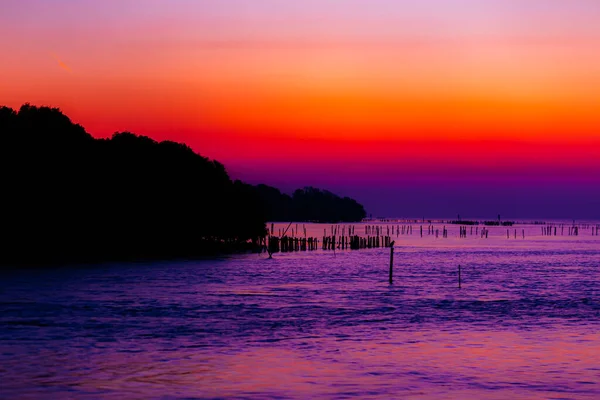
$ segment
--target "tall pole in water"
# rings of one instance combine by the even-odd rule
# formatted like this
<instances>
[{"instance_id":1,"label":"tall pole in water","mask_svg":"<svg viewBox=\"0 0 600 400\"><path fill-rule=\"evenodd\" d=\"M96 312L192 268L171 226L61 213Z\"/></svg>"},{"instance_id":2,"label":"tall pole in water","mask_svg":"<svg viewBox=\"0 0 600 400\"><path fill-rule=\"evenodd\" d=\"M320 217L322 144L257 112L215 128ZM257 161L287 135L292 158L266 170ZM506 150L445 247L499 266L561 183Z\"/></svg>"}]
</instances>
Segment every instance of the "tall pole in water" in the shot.
<instances>
[{"instance_id":1,"label":"tall pole in water","mask_svg":"<svg viewBox=\"0 0 600 400\"><path fill-rule=\"evenodd\" d=\"M390 244L390 258L389 277L389 284L392 284L393 282L393 261L394 247L395 241L392 241Z\"/></svg>"}]
</instances>

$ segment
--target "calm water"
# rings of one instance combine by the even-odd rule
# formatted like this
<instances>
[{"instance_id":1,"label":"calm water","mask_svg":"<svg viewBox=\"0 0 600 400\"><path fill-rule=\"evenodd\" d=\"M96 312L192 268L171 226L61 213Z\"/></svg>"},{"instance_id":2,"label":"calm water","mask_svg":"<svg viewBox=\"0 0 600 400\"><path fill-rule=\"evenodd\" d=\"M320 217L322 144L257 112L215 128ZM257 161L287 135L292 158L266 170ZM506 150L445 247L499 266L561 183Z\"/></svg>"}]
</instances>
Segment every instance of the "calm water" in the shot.
<instances>
[{"instance_id":1,"label":"calm water","mask_svg":"<svg viewBox=\"0 0 600 400\"><path fill-rule=\"evenodd\" d=\"M457 227L450 230L450 239L418 238L416 225L413 237L400 237L396 243L394 285L387 284L389 249L279 254L272 261L260 254L215 260L134 265L112 265L2 274L0 286L0 398L351 398L585 398L600 399L600 239L584 229L579 237L541 237L538 227L527 227L527 239L506 239L506 229L496 228L487 240L472 237L459 240ZM463 289L457 289L457 264L463 266ZM322 233L323 226L310 226L308 230Z\"/></svg>"}]
</instances>

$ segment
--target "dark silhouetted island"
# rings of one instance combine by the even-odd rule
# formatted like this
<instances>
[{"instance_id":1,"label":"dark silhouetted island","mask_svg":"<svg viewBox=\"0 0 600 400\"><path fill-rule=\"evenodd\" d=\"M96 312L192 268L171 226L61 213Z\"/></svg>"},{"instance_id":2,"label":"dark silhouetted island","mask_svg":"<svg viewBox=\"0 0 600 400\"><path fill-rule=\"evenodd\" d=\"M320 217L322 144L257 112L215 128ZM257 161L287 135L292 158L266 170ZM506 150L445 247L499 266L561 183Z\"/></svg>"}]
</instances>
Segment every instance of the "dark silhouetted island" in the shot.
<instances>
[{"instance_id":1,"label":"dark silhouetted island","mask_svg":"<svg viewBox=\"0 0 600 400\"><path fill-rule=\"evenodd\" d=\"M255 186L231 180L222 164L199 155L185 145L169 141L157 142L149 138L126 132L114 134L111 139L94 139L82 126L75 124L57 108L39 107L26 104L17 111L7 107L0 107L1 228L2 234L0 261L2 265L153 259L185 258L250 250L267 234L266 221L312 221L323 222L360 221L366 215L363 207L353 200L312 188L299 189L290 196L266 185Z\"/></svg>"}]
</instances>

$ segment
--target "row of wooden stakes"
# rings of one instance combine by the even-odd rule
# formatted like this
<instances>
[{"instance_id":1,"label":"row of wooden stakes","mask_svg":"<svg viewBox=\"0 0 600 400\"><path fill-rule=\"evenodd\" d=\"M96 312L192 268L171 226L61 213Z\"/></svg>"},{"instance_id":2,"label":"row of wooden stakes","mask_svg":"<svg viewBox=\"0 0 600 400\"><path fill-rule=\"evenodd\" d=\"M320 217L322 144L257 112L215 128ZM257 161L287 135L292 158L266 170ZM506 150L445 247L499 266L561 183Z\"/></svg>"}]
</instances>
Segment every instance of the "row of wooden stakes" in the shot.
<instances>
[{"instance_id":1,"label":"row of wooden stakes","mask_svg":"<svg viewBox=\"0 0 600 400\"><path fill-rule=\"evenodd\" d=\"M328 235L325 230L321 241L314 237L305 237L285 236L281 237L269 235L265 241L264 249L271 254L281 252L312 251L320 249L325 250L348 249L353 250L390 247L393 243L391 234L402 235L412 235L412 226L407 226L387 227L387 235L383 235L384 231L383 227L373 226L365 226L365 232L376 234L363 237L354 234L354 226L340 229L336 226L332 226L333 235ZM434 235L437 239L440 235L444 238L448 238L448 231L445 225L441 231L431 224L427 228L427 235ZM541 227L543 236L558 236L558 228L555 224ZM474 234L483 238L488 238L489 229L470 226L470 235ZM579 226L569 226L567 230L568 236L579 236ZM600 225L589 225L584 227L591 230L592 235L600 236ZM467 226L461 226L459 234L461 238L467 238L468 234ZM563 224L560 228L560 234L564 236L565 230ZM420 228L420 237L424 236L423 224ZM526 237L524 228L519 236ZM518 237L516 228L514 230L514 239ZM511 236L510 232L507 228L507 239ZM303 225L303 232L306 236L306 229ZM340 231L342 235L335 235ZM271 232L275 231L272 226ZM347 231L351 235L346 235Z\"/></svg>"},{"instance_id":2,"label":"row of wooden stakes","mask_svg":"<svg viewBox=\"0 0 600 400\"><path fill-rule=\"evenodd\" d=\"M269 236L267 241L266 248L270 254L282 252L312 251L317 250L319 242L317 238L310 237L308 238L297 238L285 236L283 237Z\"/></svg>"},{"instance_id":3,"label":"row of wooden stakes","mask_svg":"<svg viewBox=\"0 0 600 400\"><path fill-rule=\"evenodd\" d=\"M387 247L391 247L393 242L390 236L373 236L361 237L357 235L351 236L342 236L338 237L334 236L324 236L322 243L322 250L332 250L339 249L343 250L347 249L354 250Z\"/></svg>"},{"instance_id":4,"label":"row of wooden stakes","mask_svg":"<svg viewBox=\"0 0 600 400\"><path fill-rule=\"evenodd\" d=\"M375 236L361 237L357 235L351 236L333 236L324 236L320 242L317 238L310 237L308 238L297 238L285 236L284 237L270 236L266 239L265 250L271 254L282 252L313 251L319 249L319 242L322 250L355 250L386 247L391 247L393 242L390 236Z\"/></svg>"},{"instance_id":5,"label":"row of wooden stakes","mask_svg":"<svg viewBox=\"0 0 600 400\"><path fill-rule=\"evenodd\" d=\"M542 235L545 236L557 236L558 231L558 227L555 225L552 225L548 226L542 227ZM567 232L569 237L570 236L579 236L579 227L577 226L569 226ZM560 229L560 235L564 237L564 230L565 226L561 224ZM592 236L593 234L593 228L592 230Z\"/></svg>"}]
</instances>

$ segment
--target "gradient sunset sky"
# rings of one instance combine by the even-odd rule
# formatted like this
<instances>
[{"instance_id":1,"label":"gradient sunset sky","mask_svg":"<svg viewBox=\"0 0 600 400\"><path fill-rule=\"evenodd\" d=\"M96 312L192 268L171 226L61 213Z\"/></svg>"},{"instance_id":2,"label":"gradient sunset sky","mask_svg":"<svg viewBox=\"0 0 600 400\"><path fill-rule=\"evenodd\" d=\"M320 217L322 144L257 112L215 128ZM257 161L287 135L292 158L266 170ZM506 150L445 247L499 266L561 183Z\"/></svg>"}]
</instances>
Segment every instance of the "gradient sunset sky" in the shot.
<instances>
[{"instance_id":1,"label":"gradient sunset sky","mask_svg":"<svg viewBox=\"0 0 600 400\"><path fill-rule=\"evenodd\" d=\"M287 191L310 184L357 198L375 216L494 217L499 213L509 218L600 218L600 1L594 0L297 0L3 0L0 15L0 104L17 108L24 102L58 107L97 138L125 130L154 137L185 142L201 154L223 162L232 176L254 183L268 183Z\"/></svg>"}]
</instances>

